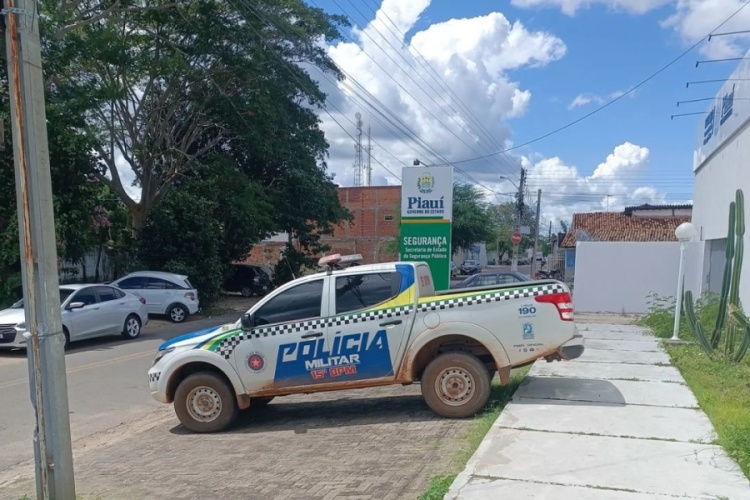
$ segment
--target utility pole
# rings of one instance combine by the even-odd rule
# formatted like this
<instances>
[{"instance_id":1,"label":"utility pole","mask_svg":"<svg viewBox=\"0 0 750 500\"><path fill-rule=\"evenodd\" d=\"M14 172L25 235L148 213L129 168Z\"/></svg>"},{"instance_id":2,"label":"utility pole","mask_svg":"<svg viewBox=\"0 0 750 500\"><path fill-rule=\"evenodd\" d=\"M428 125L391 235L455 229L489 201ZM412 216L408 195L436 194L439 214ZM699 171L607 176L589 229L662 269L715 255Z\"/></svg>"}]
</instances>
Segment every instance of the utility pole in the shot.
<instances>
[{"instance_id":1,"label":"utility pole","mask_svg":"<svg viewBox=\"0 0 750 500\"><path fill-rule=\"evenodd\" d=\"M357 129L354 150L355 148L354 175L354 186L359 187L363 186L363 173L364 167L363 163L362 128L363 123L361 119L361 115L358 111L355 115L356 121L356 127Z\"/></svg>"},{"instance_id":2,"label":"utility pole","mask_svg":"<svg viewBox=\"0 0 750 500\"><path fill-rule=\"evenodd\" d=\"M35 459L36 491L38 500L75 499L75 493L64 348L59 292L57 256L46 122L46 118L37 3L31 0L5 0L3 14L5 18L12 133L15 165L15 175L24 295L24 305L27 330L26 334L31 400L36 419L33 439Z\"/></svg>"},{"instance_id":3,"label":"utility pole","mask_svg":"<svg viewBox=\"0 0 750 500\"><path fill-rule=\"evenodd\" d=\"M542 189L538 189L537 194L536 219L534 227L534 242L532 259L531 264L531 276L533 279L535 272L537 251L538 249L538 241L540 229L540 206Z\"/></svg>"},{"instance_id":4,"label":"utility pole","mask_svg":"<svg viewBox=\"0 0 750 500\"><path fill-rule=\"evenodd\" d=\"M548 254L547 258L548 266L548 271L551 264L549 261L551 259L552 255L553 248L552 239L552 221L550 221L549 224L548 248Z\"/></svg>"},{"instance_id":5,"label":"utility pole","mask_svg":"<svg viewBox=\"0 0 750 500\"><path fill-rule=\"evenodd\" d=\"M367 140L368 138L367 149L366 182L365 186L371 186L372 168L371 161L372 157L371 134L371 128L368 123Z\"/></svg>"},{"instance_id":6,"label":"utility pole","mask_svg":"<svg viewBox=\"0 0 750 500\"><path fill-rule=\"evenodd\" d=\"M526 175L526 171L522 167L521 171L520 182L518 187L517 202L517 218L516 231L519 231L523 220L524 198L524 194ZM514 245L514 253L512 261L512 271L517 271L518 267L518 261L519 245Z\"/></svg>"}]
</instances>

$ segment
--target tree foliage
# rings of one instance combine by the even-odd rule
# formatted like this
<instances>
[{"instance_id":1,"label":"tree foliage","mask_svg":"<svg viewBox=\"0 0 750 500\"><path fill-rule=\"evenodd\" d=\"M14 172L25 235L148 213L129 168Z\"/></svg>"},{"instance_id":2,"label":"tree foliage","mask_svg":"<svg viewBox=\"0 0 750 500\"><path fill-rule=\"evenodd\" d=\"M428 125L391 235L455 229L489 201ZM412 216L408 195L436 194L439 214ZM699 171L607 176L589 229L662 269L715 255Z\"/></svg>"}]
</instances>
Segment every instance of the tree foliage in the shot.
<instances>
[{"instance_id":1,"label":"tree foliage","mask_svg":"<svg viewBox=\"0 0 750 500\"><path fill-rule=\"evenodd\" d=\"M111 10L99 21L65 34L71 64L69 84L65 87L70 100L86 113L87 131L95 140L101 167L96 175L116 192L132 211L134 228L142 228L151 209L159 204L179 179L205 166L207 157L219 151L257 161L287 155L274 165L278 174L294 168L292 155L317 161L325 154L326 143L308 132L318 130L317 116L302 103L320 104L324 97L309 76L298 64L307 63L341 77L322 46L314 42L320 38L337 39L339 20L304 4L301 0L275 0L214 2L205 0L178 2L153 0L147 8L137 1ZM129 196L127 181L116 166L123 164L132 172L133 184L141 192L138 202ZM291 43L302 33L305 43ZM303 137L293 138L298 131Z\"/></svg>"},{"instance_id":2,"label":"tree foliage","mask_svg":"<svg viewBox=\"0 0 750 500\"><path fill-rule=\"evenodd\" d=\"M81 119L68 113L66 107L55 92L50 92L46 108L50 165L58 256L61 261L79 262L98 245L103 237L108 238L111 221L105 206L111 194L87 176L96 161L91 154L92 144L87 137L77 132ZM5 150L0 152L0 304L5 305L20 297L21 277L20 250L16 204L15 175L11 128L5 127ZM7 94L0 94L0 116L8 123L10 107ZM8 88L7 73L4 64L0 70L0 82L4 88Z\"/></svg>"},{"instance_id":3,"label":"tree foliage","mask_svg":"<svg viewBox=\"0 0 750 500\"><path fill-rule=\"evenodd\" d=\"M207 160L210 167L180 182L166 197L162 203L150 212L146 224L140 233L137 246L137 255L140 266L152 269L164 270L188 275L200 292L202 305L209 305L220 296L230 262L244 259L253 245L269 234L272 228L272 214L274 207L260 185L238 169L226 157L216 156Z\"/></svg>"},{"instance_id":4,"label":"tree foliage","mask_svg":"<svg viewBox=\"0 0 750 500\"><path fill-rule=\"evenodd\" d=\"M466 249L477 243L494 241L496 233L494 224L488 212L489 206L485 200L483 194L473 185L461 183L455 183L453 190L453 208L452 247L455 253L459 248Z\"/></svg>"}]
</instances>

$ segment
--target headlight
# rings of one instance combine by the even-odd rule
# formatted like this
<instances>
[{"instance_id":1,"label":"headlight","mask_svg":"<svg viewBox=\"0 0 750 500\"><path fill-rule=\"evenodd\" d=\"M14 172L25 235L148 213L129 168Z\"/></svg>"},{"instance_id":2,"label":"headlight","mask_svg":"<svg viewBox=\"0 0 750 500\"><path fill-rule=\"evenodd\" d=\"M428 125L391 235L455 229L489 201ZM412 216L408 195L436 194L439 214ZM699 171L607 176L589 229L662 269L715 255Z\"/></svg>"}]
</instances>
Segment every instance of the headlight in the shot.
<instances>
[{"instance_id":1,"label":"headlight","mask_svg":"<svg viewBox=\"0 0 750 500\"><path fill-rule=\"evenodd\" d=\"M25 321L21 321L23 322L18 323L15 327L22 330L26 330L27 326Z\"/></svg>"},{"instance_id":2,"label":"headlight","mask_svg":"<svg viewBox=\"0 0 750 500\"><path fill-rule=\"evenodd\" d=\"M176 347L175 346L171 346L166 349L158 352L153 362L152 366L159 362L159 360L163 358L165 355L174 351Z\"/></svg>"}]
</instances>

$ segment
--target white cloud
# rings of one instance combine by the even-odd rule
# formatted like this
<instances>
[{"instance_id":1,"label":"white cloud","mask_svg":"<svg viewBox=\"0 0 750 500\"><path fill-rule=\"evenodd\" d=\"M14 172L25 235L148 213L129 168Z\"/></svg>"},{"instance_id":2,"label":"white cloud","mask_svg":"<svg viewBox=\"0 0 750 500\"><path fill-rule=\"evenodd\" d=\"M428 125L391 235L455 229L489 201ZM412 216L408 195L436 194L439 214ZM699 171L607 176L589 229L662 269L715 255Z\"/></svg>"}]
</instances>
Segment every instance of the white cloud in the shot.
<instances>
[{"instance_id":1,"label":"white cloud","mask_svg":"<svg viewBox=\"0 0 750 500\"><path fill-rule=\"evenodd\" d=\"M583 94L579 94L570 104L567 109L574 109L578 107L585 106L598 99L597 96L588 96Z\"/></svg>"},{"instance_id":2,"label":"white cloud","mask_svg":"<svg viewBox=\"0 0 750 500\"><path fill-rule=\"evenodd\" d=\"M560 8L566 15L573 16L579 10L596 6L603 6L615 11L621 11L636 15L644 14L656 9L669 5L673 7L673 13L661 21L661 26L676 31L685 44L691 44L703 38L738 10L746 0L511 0L512 5L523 8L554 7ZM745 34L713 38L709 43L703 44L700 49L701 53L710 58L720 58L737 57L744 54L750 44L750 36ZM744 9L720 29L721 32L728 32L746 30L750 24L750 7Z\"/></svg>"},{"instance_id":3,"label":"white cloud","mask_svg":"<svg viewBox=\"0 0 750 500\"><path fill-rule=\"evenodd\" d=\"M669 4L673 0L512 0L511 4L515 6L524 8L539 7L548 7L553 6L561 8L562 12L572 17L578 10L591 7L595 5L602 5L613 10L619 10L634 14L643 14L659 7Z\"/></svg>"},{"instance_id":4,"label":"white cloud","mask_svg":"<svg viewBox=\"0 0 750 500\"><path fill-rule=\"evenodd\" d=\"M484 155L512 145L508 120L524 115L531 101L531 94L508 76L510 69L541 67L561 58L566 54L566 46L560 39L546 32L528 30L519 22L512 22L498 12L472 18L454 19L431 25L416 33L407 41L401 33L411 32L431 0L384 0L375 19L361 29L353 29L354 42L341 41L329 47L329 55L351 77L334 85L314 70L309 70L329 95L330 113L350 134L355 135L354 114L360 111L366 128L372 126L373 156L393 173L389 173L373 160L373 185L393 182L403 165L411 165L415 156L426 163L443 163L437 155L427 152L421 145L426 143L442 157L453 159ZM320 115L330 146L329 166L342 185L351 185L353 180L354 144L350 136L324 112ZM519 160L506 156L463 165L459 167L481 183L503 174L517 177ZM431 69L421 60L420 55L430 64ZM407 127L420 137L414 137Z\"/></svg>"},{"instance_id":5,"label":"white cloud","mask_svg":"<svg viewBox=\"0 0 750 500\"><path fill-rule=\"evenodd\" d=\"M674 14L662 22L662 26L674 29L686 43L694 43L708 34L738 10L744 4L746 0L677 0ZM701 52L709 58L721 58L738 57L744 54L747 49L750 36L744 34L738 35L716 37L701 46ZM750 25L750 7L742 9L732 20L720 28L719 32L727 32L747 30Z\"/></svg>"},{"instance_id":6,"label":"white cloud","mask_svg":"<svg viewBox=\"0 0 750 500\"><path fill-rule=\"evenodd\" d=\"M580 94L574 98L569 105L567 109L571 110L588 105L593 103L598 105L602 105L611 100L624 96L627 91L615 91L606 96L601 96L596 94L584 93ZM637 92L631 92L626 96L630 97L634 97Z\"/></svg>"},{"instance_id":7,"label":"white cloud","mask_svg":"<svg viewBox=\"0 0 750 500\"><path fill-rule=\"evenodd\" d=\"M573 213L600 211L619 211L628 206L647 203L656 204L666 203L666 195L652 186L643 185L641 180L647 171L649 164L649 149L626 142L614 148L613 152L588 175L581 174L577 167L566 164L559 156L535 161L525 157L523 161L531 191L542 188L542 215L545 220L570 220Z\"/></svg>"}]
</instances>

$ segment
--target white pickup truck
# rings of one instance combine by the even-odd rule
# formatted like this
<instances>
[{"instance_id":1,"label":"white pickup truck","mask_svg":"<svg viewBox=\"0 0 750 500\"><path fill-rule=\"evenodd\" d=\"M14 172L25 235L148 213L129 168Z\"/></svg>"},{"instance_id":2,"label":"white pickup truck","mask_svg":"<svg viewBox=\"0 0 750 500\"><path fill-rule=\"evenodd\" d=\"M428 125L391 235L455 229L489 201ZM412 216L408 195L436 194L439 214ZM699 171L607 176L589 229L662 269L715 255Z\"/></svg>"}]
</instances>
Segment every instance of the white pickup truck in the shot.
<instances>
[{"instance_id":1,"label":"white pickup truck","mask_svg":"<svg viewBox=\"0 0 750 500\"><path fill-rule=\"evenodd\" d=\"M440 416L456 418L473 416L489 401L491 379L497 370L501 384L507 384L512 369L544 357L549 361L575 359L584 352L583 338L577 333L569 289L561 282L549 280L435 293L430 268L424 263L402 262L359 266L335 270L340 255L321 259L328 271L294 280L267 295L235 323L179 336L161 345L148 375L151 394L158 402L173 404L178 418L185 427L194 432L217 432L231 425L238 411L267 404L276 396L419 382L426 404Z\"/></svg>"}]
</instances>

